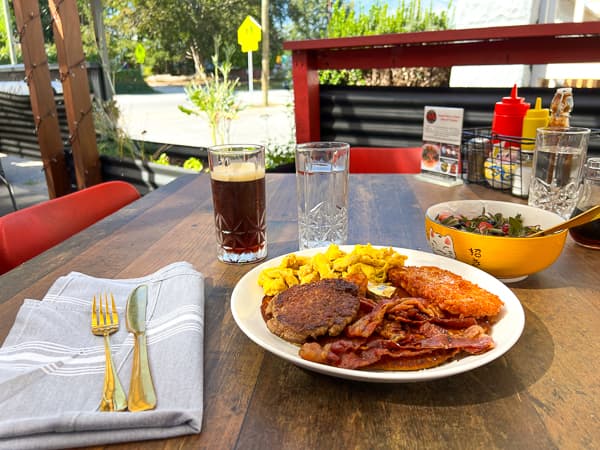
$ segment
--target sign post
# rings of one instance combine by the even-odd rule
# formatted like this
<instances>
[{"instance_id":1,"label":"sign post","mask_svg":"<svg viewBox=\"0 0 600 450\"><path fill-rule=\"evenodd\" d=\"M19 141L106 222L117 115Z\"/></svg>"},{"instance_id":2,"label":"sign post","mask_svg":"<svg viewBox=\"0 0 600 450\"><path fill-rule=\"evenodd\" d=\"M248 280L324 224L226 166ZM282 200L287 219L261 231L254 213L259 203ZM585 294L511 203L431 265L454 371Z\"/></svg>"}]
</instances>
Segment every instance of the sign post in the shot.
<instances>
[{"instance_id":1,"label":"sign post","mask_svg":"<svg viewBox=\"0 0 600 450\"><path fill-rule=\"evenodd\" d=\"M253 69L252 52L258 50L258 44L261 40L262 36L262 31L261 27L255 19L250 16L247 16L239 27L237 32L238 38L238 42L241 46L241 50L248 53L248 80L249 92L253 92Z\"/></svg>"}]
</instances>

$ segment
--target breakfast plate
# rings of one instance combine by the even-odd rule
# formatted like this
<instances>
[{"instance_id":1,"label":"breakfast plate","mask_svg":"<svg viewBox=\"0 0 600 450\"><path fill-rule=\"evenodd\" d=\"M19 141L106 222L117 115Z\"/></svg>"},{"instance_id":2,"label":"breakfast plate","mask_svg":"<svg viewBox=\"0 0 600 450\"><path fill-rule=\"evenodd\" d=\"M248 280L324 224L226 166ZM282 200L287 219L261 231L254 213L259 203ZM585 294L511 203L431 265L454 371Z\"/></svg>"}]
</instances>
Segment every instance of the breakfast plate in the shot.
<instances>
[{"instance_id":1,"label":"breakfast plate","mask_svg":"<svg viewBox=\"0 0 600 450\"><path fill-rule=\"evenodd\" d=\"M265 350L296 365L309 370L336 377L360 381L393 383L418 382L451 376L471 370L484 365L502 356L517 342L524 328L525 318L523 309L518 299L508 287L492 276L470 265L445 257L421 251L392 247L395 251L407 257L404 265L421 266L436 266L451 271L499 296L504 304L497 321L492 328L491 334L496 344L493 349L483 354L466 356L448 362L436 367L414 371L387 371L343 369L302 359L299 355L299 347L280 338L269 331L261 315L260 308L264 290L258 284L259 273L266 268L278 266L287 254L271 259L255 267L243 276L233 290L231 300L231 309L234 320L245 335ZM295 255L309 256L326 251L325 247L294 252ZM339 246L344 252L351 252L355 246Z\"/></svg>"}]
</instances>

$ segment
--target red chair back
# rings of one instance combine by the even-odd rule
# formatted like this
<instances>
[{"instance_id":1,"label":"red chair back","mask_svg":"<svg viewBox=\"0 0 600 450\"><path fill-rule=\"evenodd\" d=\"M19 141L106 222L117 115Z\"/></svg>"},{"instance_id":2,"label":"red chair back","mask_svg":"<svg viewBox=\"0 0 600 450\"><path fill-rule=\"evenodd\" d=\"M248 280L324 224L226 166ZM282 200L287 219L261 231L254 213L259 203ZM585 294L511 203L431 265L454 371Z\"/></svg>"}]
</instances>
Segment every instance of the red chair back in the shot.
<instances>
[{"instance_id":1,"label":"red chair back","mask_svg":"<svg viewBox=\"0 0 600 450\"><path fill-rule=\"evenodd\" d=\"M421 169L421 147L407 148L391 148L369 147L352 147L350 150L350 173L408 173L413 174L420 173Z\"/></svg>"},{"instance_id":2,"label":"red chair back","mask_svg":"<svg viewBox=\"0 0 600 450\"><path fill-rule=\"evenodd\" d=\"M0 274L4 273L59 243L137 199L141 196L132 184L121 181L106 182L20 210L10 213L0 218Z\"/></svg>"}]
</instances>

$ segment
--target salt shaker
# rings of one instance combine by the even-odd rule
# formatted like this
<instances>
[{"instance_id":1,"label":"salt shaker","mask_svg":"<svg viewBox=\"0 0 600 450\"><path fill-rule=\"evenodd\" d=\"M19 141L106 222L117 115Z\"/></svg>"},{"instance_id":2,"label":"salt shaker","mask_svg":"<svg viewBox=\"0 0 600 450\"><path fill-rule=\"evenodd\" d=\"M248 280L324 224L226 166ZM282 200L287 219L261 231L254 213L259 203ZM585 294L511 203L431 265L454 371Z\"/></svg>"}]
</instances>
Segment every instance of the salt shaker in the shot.
<instances>
[{"instance_id":1,"label":"salt shaker","mask_svg":"<svg viewBox=\"0 0 600 450\"><path fill-rule=\"evenodd\" d=\"M574 216L594 206L600 204L600 157L594 157L588 159L585 167L582 192L573 215ZM571 228L569 232L571 236L577 244L589 248L600 250L600 218L589 223L579 226Z\"/></svg>"},{"instance_id":2,"label":"salt shaker","mask_svg":"<svg viewBox=\"0 0 600 450\"><path fill-rule=\"evenodd\" d=\"M528 197L532 172L533 152L521 150L520 155L519 162L512 177L512 194L519 197L526 198Z\"/></svg>"}]
</instances>

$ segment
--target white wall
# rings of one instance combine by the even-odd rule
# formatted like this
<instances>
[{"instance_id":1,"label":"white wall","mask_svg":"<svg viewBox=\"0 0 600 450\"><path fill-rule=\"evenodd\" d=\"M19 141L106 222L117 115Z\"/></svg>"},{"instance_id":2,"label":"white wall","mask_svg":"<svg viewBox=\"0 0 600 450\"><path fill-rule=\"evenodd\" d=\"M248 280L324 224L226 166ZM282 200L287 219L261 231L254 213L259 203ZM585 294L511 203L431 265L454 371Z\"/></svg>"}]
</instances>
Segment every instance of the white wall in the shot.
<instances>
[{"instance_id":1,"label":"white wall","mask_svg":"<svg viewBox=\"0 0 600 450\"><path fill-rule=\"evenodd\" d=\"M547 22L567 22L600 19L600 0L455 0L454 28L458 29L531 24ZM600 79L600 63L594 64L561 64L532 66L514 65L492 66L457 66L452 69L450 80L450 87L511 87L515 83L520 86L540 86L544 79L558 80L554 84L558 85L562 79Z\"/></svg>"}]
</instances>

